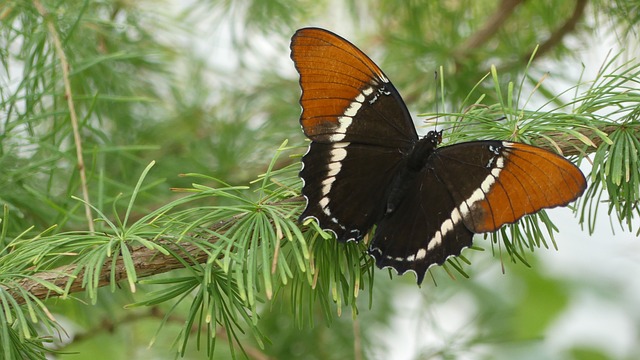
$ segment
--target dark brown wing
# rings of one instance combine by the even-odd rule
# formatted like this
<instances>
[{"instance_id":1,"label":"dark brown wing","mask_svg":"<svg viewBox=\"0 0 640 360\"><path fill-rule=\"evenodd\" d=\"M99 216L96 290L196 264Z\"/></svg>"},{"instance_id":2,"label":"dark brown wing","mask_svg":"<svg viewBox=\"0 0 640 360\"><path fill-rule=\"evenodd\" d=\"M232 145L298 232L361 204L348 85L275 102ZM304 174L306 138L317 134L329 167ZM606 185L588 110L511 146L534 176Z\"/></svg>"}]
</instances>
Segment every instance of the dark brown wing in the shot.
<instances>
[{"instance_id":1,"label":"dark brown wing","mask_svg":"<svg viewBox=\"0 0 640 360\"><path fill-rule=\"evenodd\" d=\"M569 161L558 155L537 147L524 144L500 141L476 141L439 148L430 156L425 167L410 187L411 191L392 214L381 220L374 236L370 250L379 267L392 267L401 274L409 270L416 271L419 284L430 266L444 263L448 257L459 255L462 249L471 245L473 233L492 232L506 224L515 222L523 216L547 208L566 205L580 196L586 188L586 181L581 171Z\"/></svg>"},{"instance_id":2,"label":"dark brown wing","mask_svg":"<svg viewBox=\"0 0 640 360\"><path fill-rule=\"evenodd\" d=\"M300 76L302 114L300 120L304 132L312 141L307 153L303 158L303 168L300 175L304 182L302 193L308 202L299 220L315 218L323 229L332 231L340 241L360 240L381 217L384 206L384 194L396 170L398 163L417 140L417 134L409 113L398 92L377 65L362 52L346 40L326 30L314 28L307 28L296 31L291 42L291 57Z\"/></svg>"}]
</instances>

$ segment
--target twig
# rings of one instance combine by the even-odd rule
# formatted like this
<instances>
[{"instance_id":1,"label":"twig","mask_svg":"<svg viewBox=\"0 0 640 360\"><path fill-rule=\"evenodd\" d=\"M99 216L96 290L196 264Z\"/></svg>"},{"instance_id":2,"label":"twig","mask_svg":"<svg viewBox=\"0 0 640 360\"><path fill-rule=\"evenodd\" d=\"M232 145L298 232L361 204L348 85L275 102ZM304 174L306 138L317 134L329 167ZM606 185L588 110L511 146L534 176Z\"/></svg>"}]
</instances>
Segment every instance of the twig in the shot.
<instances>
[{"instance_id":1,"label":"twig","mask_svg":"<svg viewBox=\"0 0 640 360\"><path fill-rule=\"evenodd\" d=\"M81 333L76 334L70 343L63 344L55 348L56 351L64 351L69 345L88 340L106 332L111 333L115 331L119 326L138 321L143 319L152 318L163 320L165 317L165 313L161 311L159 307L155 306L144 312L136 312L130 313L120 319L116 320L105 318L97 325ZM257 348L243 344L242 349L249 358L257 360L269 360L270 358ZM217 337L228 342L228 337L224 328L217 325L216 332ZM182 324L186 323L186 319L171 314L166 321ZM200 329L194 324L190 330L190 333L195 333ZM237 348L240 346L234 341L232 344Z\"/></svg>"},{"instance_id":2,"label":"twig","mask_svg":"<svg viewBox=\"0 0 640 360\"><path fill-rule=\"evenodd\" d=\"M478 48L491 39L498 31L504 23L512 14L518 6L527 0L502 0L496 11L479 30L475 32L473 36L469 37L465 43L460 46L453 52L456 64L461 64L463 58L467 57L473 50ZM588 0L576 0L576 4L573 12L570 18L566 20L564 24L551 34L547 40L538 47L536 54L536 58L540 58L545 54L561 43L564 37L575 30L578 22L583 16ZM519 58L516 62L504 65L499 68L503 71L510 68L529 61L533 53L532 49Z\"/></svg>"},{"instance_id":3,"label":"twig","mask_svg":"<svg viewBox=\"0 0 640 360\"><path fill-rule=\"evenodd\" d=\"M526 0L502 0L496 11L479 30L474 33L465 43L457 48L453 53L457 63L461 63L460 59L466 57L474 49L478 48L494 36L504 23L511 15L518 6Z\"/></svg>"},{"instance_id":4,"label":"twig","mask_svg":"<svg viewBox=\"0 0 640 360\"><path fill-rule=\"evenodd\" d=\"M85 213L88 223L88 228L91 233L95 232L91 208L89 198L87 181L84 161L82 151L82 140L80 136L78 121L70 82L69 65L58 33L53 22L48 19L48 13L39 0L33 0L33 4L48 26L49 32L55 47L56 54L61 64L63 81L65 89L65 96L69 110L70 119L72 127L76 149L77 164L81 181L81 186L84 202Z\"/></svg>"},{"instance_id":5,"label":"twig","mask_svg":"<svg viewBox=\"0 0 640 360\"><path fill-rule=\"evenodd\" d=\"M562 42L564 37L575 29L578 22L583 15L587 4L587 0L577 0L574 10L570 18L559 28L543 43L537 48L536 57L539 57L546 53ZM528 62L534 52L531 51L521 57L521 62Z\"/></svg>"},{"instance_id":6,"label":"twig","mask_svg":"<svg viewBox=\"0 0 640 360\"><path fill-rule=\"evenodd\" d=\"M129 312L122 318L115 320L111 318L104 318L96 325L82 332L73 335L72 341L67 343L61 344L55 347L55 351L64 351L65 348L73 344L77 344L95 337L103 333L113 333L119 326L134 322L151 317L156 317L155 313L158 312L157 307L153 307L145 312Z\"/></svg>"},{"instance_id":7,"label":"twig","mask_svg":"<svg viewBox=\"0 0 640 360\"><path fill-rule=\"evenodd\" d=\"M545 54L561 43L565 36L574 31L580 18L584 15L585 7L586 9L587 0L577 0L574 10L570 18L567 19L564 24L551 34L548 39L539 46L537 48L535 55L535 59L540 59ZM505 71L511 68L519 66L522 63L528 63L532 56L534 50L531 50L519 57L517 61L505 64L499 67L500 72Z\"/></svg>"},{"instance_id":8,"label":"twig","mask_svg":"<svg viewBox=\"0 0 640 360\"><path fill-rule=\"evenodd\" d=\"M354 360L361 360L363 359L362 352L361 333L360 329L359 318L355 317L354 316L353 323L354 346Z\"/></svg>"}]
</instances>

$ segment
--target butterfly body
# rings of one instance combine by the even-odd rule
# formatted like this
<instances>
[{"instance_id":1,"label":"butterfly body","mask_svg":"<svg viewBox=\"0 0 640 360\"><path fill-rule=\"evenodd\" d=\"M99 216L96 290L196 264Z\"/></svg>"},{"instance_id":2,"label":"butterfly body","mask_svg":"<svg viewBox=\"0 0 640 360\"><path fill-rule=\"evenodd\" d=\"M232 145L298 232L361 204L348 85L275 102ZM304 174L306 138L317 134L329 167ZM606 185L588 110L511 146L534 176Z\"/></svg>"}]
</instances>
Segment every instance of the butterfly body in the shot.
<instances>
[{"instance_id":1,"label":"butterfly body","mask_svg":"<svg viewBox=\"0 0 640 360\"><path fill-rule=\"evenodd\" d=\"M386 215L391 214L405 197L411 184L418 179L421 172L426 170L425 167L428 162L430 157L434 152L439 142L440 133L431 130L428 135L417 141L403 160L401 165L395 175L389 188L389 193L386 199Z\"/></svg>"},{"instance_id":2,"label":"butterfly body","mask_svg":"<svg viewBox=\"0 0 640 360\"><path fill-rule=\"evenodd\" d=\"M430 266L443 264L448 257L459 255L462 249L471 245L474 233L490 232L543 208L563 206L576 199L586 189L586 182L580 170L561 156L530 145L497 140L475 141L439 147L442 132L430 131L425 137L419 138L410 115L397 90L375 63L348 41L326 30L314 28L299 29L291 40L291 56L300 76L302 114L300 120L304 133L312 141L302 161L303 165L300 175L304 183L302 193L308 203L299 220L315 219L322 229L332 232L338 241L360 241L375 225L376 229L369 246L369 253L375 258L377 267L392 267L401 274L407 271L415 272L419 284Z\"/></svg>"}]
</instances>

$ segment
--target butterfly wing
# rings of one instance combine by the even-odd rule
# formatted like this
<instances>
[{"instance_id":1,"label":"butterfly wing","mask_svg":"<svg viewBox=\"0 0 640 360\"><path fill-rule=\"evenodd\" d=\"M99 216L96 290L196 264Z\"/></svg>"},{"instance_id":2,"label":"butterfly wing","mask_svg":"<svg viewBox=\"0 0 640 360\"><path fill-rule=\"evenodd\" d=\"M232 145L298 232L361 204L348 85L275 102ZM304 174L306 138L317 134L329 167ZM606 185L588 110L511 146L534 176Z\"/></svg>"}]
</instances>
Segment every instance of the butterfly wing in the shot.
<instances>
[{"instance_id":1,"label":"butterfly wing","mask_svg":"<svg viewBox=\"0 0 640 360\"><path fill-rule=\"evenodd\" d=\"M302 192L307 201L307 205L300 218L303 222L306 218L315 218L324 230L331 230L339 241L360 240L383 215L385 210L385 192L397 169L402 156L395 150L381 147L359 144L352 144L342 147L345 143L326 144L312 141L307 154L303 157L303 168L300 173L304 183Z\"/></svg>"},{"instance_id":2,"label":"butterfly wing","mask_svg":"<svg viewBox=\"0 0 640 360\"><path fill-rule=\"evenodd\" d=\"M299 29L293 36L291 43L291 57L300 76L300 84L302 91L300 102L303 110L300 120L304 132L312 141L323 142L357 142L388 147L407 147L417 140L417 134L409 112L398 92L379 67L361 51L348 41L324 29L312 28Z\"/></svg>"},{"instance_id":3,"label":"butterfly wing","mask_svg":"<svg viewBox=\"0 0 640 360\"><path fill-rule=\"evenodd\" d=\"M440 148L432 157L432 165L438 178L445 184L455 200L465 225L472 231L478 233L495 231L505 224L513 223L525 215L534 213L542 209L566 205L578 198L586 188L586 181L581 171L573 164L562 156L540 148L526 144L502 141L476 141ZM458 174L464 174L463 182Z\"/></svg>"},{"instance_id":4,"label":"butterfly wing","mask_svg":"<svg viewBox=\"0 0 640 360\"><path fill-rule=\"evenodd\" d=\"M446 186L435 174L434 169L424 168L419 176L409 185L407 194L397 206L395 211L382 219L378 224L368 252L374 257L379 268L389 267L393 268L400 274L410 271L415 272L418 284L422 282L426 272L431 265L444 263L448 257L460 254L462 250L472 244L473 233L461 222L452 220L456 207L456 202Z\"/></svg>"},{"instance_id":5,"label":"butterfly wing","mask_svg":"<svg viewBox=\"0 0 640 360\"><path fill-rule=\"evenodd\" d=\"M291 57L300 76L302 114L300 120L304 133L313 141L303 159L303 168L300 175L304 183L302 192L308 203L300 219L315 218L322 228L334 232L339 241L360 240L374 224L378 224L370 249L379 267L391 266L401 273L411 270L416 272L419 284L430 265L443 263L450 256L459 255L463 248L471 245L473 233L495 231L503 225L544 208L566 205L582 194L586 187L586 181L578 168L560 156L529 145L499 141L478 141L444 147L433 151L417 177L407 177L407 183L397 184L396 174L405 170L407 159L418 139L409 113L398 92L381 70L362 52L346 40L326 30L307 27L296 32L291 41ZM386 204L391 187L406 190L408 194L390 206Z\"/></svg>"},{"instance_id":6,"label":"butterfly wing","mask_svg":"<svg viewBox=\"0 0 640 360\"><path fill-rule=\"evenodd\" d=\"M380 222L373 239L370 251L379 267L389 266L397 270L399 275L411 269L416 272L419 284L430 266L444 263L448 257L459 255L462 249L471 245L473 233L491 232L508 223L513 223L525 215L534 213L542 209L566 205L580 196L586 188L586 182L582 173L575 165L558 155L530 145L501 141L476 141L439 148L430 156L425 167L411 186L413 196L407 196L398 206L397 211Z\"/></svg>"},{"instance_id":7,"label":"butterfly wing","mask_svg":"<svg viewBox=\"0 0 640 360\"><path fill-rule=\"evenodd\" d=\"M300 76L302 114L300 120L304 132L312 141L307 153L303 158L303 168L300 175L304 183L302 193L307 200L307 206L299 219L315 218L323 229L333 231L339 241L359 240L382 215L384 195L398 163L417 140L417 134L409 113L398 92L377 65L362 52L346 40L326 30L314 28L307 28L296 31L291 42L291 57Z\"/></svg>"}]
</instances>

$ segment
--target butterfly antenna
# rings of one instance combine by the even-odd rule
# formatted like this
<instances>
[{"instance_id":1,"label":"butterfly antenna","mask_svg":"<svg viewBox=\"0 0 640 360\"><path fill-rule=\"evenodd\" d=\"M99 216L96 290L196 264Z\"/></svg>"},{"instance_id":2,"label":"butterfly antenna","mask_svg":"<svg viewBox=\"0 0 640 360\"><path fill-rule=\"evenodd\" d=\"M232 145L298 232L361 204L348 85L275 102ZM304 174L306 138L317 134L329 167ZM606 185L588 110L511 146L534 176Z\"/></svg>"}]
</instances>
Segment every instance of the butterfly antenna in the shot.
<instances>
[{"instance_id":1,"label":"butterfly antenna","mask_svg":"<svg viewBox=\"0 0 640 360\"><path fill-rule=\"evenodd\" d=\"M435 95L436 113L436 117L435 126L434 130L437 131L437 128L439 115L438 102L439 104L438 89L439 88L438 81L438 70L434 71L434 78L436 86Z\"/></svg>"}]
</instances>

